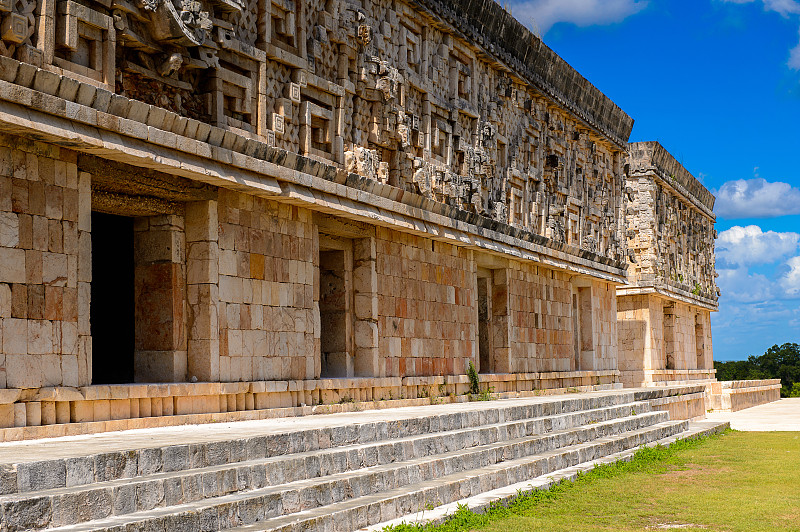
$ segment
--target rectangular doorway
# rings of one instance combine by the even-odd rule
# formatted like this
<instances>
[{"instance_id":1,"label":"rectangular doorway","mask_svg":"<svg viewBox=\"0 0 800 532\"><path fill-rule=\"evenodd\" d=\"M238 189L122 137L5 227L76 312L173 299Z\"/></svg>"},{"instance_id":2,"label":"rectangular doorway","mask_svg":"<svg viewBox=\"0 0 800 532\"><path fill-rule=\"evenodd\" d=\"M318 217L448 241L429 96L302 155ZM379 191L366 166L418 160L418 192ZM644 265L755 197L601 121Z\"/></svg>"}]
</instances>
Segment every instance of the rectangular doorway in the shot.
<instances>
[{"instance_id":1,"label":"rectangular doorway","mask_svg":"<svg viewBox=\"0 0 800 532\"><path fill-rule=\"evenodd\" d=\"M492 373L492 368L493 351L492 340L492 281L490 276L483 275L479 272L477 280L478 286L478 324L479 370L480 373Z\"/></svg>"},{"instance_id":2,"label":"rectangular doorway","mask_svg":"<svg viewBox=\"0 0 800 532\"><path fill-rule=\"evenodd\" d=\"M320 235L319 267L319 306L321 329L320 347L321 353L321 378L335 378L352 377L354 373L354 352L352 331L353 325L352 310L353 306L352 285L352 249L334 249L324 246L326 238Z\"/></svg>"},{"instance_id":3,"label":"rectangular doorway","mask_svg":"<svg viewBox=\"0 0 800 532\"><path fill-rule=\"evenodd\" d=\"M698 313L695 318L695 332L696 354L696 369L706 369L705 364L705 329L702 315Z\"/></svg>"},{"instance_id":4,"label":"rectangular doorway","mask_svg":"<svg viewBox=\"0 0 800 532\"><path fill-rule=\"evenodd\" d=\"M593 315L592 286L578 286L573 288L572 297L572 315L574 362L573 369L577 371L588 371L594 369L595 363Z\"/></svg>"},{"instance_id":5,"label":"rectangular doorway","mask_svg":"<svg viewBox=\"0 0 800 532\"><path fill-rule=\"evenodd\" d=\"M90 327L92 338L92 384L117 384L134 382L135 305L134 296L134 243L133 218L96 212L91 213L92 273L90 311Z\"/></svg>"},{"instance_id":6,"label":"rectangular doorway","mask_svg":"<svg viewBox=\"0 0 800 532\"><path fill-rule=\"evenodd\" d=\"M664 368L669 370L676 369L675 331L676 321L674 303L670 302L663 307L663 314L662 329L664 352Z\"/></svg>"}]
</instances>

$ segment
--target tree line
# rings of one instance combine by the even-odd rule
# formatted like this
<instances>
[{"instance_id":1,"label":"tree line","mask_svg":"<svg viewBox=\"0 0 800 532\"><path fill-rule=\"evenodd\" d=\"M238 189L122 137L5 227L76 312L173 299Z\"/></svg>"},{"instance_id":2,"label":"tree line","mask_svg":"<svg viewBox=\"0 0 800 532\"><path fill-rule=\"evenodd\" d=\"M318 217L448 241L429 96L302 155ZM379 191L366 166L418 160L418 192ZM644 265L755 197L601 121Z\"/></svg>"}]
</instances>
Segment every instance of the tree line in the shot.
<instances>
[{"instance_id":1,"label":"tree line","mask_svg":"<svg viewBox=\"0 0 800 532\"><path fill-rule=\"evenodd\" d=\"M780 346L774 344L761 356L750 355L747 360L723 362L715 361L716 377L718 381L742 380L781 379L781 397L800 397L800 345L796 343L786 343Z\"/></svg>"}]
</instances>

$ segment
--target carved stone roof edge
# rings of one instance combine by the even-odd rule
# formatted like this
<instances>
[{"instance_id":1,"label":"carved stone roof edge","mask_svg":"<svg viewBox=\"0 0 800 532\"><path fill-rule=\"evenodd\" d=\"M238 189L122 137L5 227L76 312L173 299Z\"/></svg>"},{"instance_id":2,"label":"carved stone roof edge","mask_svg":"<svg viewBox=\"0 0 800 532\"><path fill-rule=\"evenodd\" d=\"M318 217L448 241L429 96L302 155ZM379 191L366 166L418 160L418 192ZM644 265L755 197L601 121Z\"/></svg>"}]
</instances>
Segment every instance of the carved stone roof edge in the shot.
<instances>
[{"instance_id":1,"label":"carved stone roof edge","mask_svg":"<svg viewBox=\"0 0 800 532\"><path fill-rule=\"evenodd\" d=\"M678 161L657 141L647 141L645 142L636 142L628 144L628 157L627 162L630 166L630 172L645 172L649 170L655 170L658 176L667 183L673 186L672 182L673 178L681 187L686 195L698 201L708 210L712 212L715 202L715 198L711 192Z\"/></svg>"},{"instance_id":2,"label":"carved stone roof edge","mask_svg":"<svg viewBox=\"0 0 800 532\"><path fill-rule=\"evenodd\" d=\"M473 45L482 48L486 53L512 69L521 77L605 135L618 146L625 147L633 127L634 120L583 76L494 0L410 0L416 4L422 6L439 16L467 37Z\"/></svg>"},{"instance_id":3,"label":"carved stone roof edge","mask_svg":"<svg viewBox=\"0 0 800 532\"><path fill-rule=\"evenodd\" d=\"M628 296L654 294L687 304L696 305L711 311L718 311L719 307L718 300L691 293L690 291L680 289L661 282L655 282L643 283L636 282L626 285L621 285L616 288L617 296Z\"/></svg>"}]
</instances>

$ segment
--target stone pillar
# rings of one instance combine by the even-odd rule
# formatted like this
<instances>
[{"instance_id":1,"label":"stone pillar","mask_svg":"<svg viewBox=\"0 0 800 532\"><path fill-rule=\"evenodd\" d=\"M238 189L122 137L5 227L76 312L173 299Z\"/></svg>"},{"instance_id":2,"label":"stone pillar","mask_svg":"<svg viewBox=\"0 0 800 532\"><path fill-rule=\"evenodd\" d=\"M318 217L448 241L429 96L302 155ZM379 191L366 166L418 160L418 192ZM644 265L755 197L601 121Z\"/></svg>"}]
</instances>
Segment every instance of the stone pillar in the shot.
<instances>
[{"instance_id":1,"label":"stone pillar","mask_svg":"<svg viewBox=\"0 0 800 532\"><path fill-rule=\"evenodd\" d=\"M83 385L89 385L92 381L92 340L90 328L90 308L92 271L91 210L91 175L86 172L80 172L78 176L78 251L77 294L77 346L79 382Z\"/></svg>"},{"instance_id":2,"label":"stone pillar","mask_svg":"<svg viewBox=\"0 0 800 532\"><path fill-rule=\"evenodd\" d=\"M309 354L313 357L313 375L308 374L308 369L312 364L306 364L307 369L306 374L306 379L319 378L321 374L321 361L322 357L321 348L321 326L320 303L320 281L319 258L319 235L318 231L313 231L312 238L313 281L312 298L313 335L314 339L313 353Z\"/></svg>"},{"instance_id":3,"label":"stone pillar","mask_svg":"<svg viewBox=\"0 0 800 532\"><path fill-rule=\"evenodd\" d=\"M385 364L380 364L378 345L378 311L377 288L376 253L376 242L374 237L354 240L353 251L353 281L355 325L355 375L361 377L377 377L384 376Z\"/></svg>"},{"instance_id":4,"label":"stone pillar","mask_svg":"<svg viewBox=\"0 0 800 532\"><path fill-rule=\"evenodd\" d=\"M219 302L219 238L218 205L216 201L187 202L185 215L187 259L188 341L188 375L202 381L218 381L220 377L219 364L219 324L217 306Z\"/></svg>"},{"instance_id":5,"label":"stone pillar","mask_svg":"<svg viewBox=\"0 0 800 532\"><path fill-rule=\"evenodd\" d=\"M137 218L134 227L135 295L136 300L135 315L135 339L134 372L136 382L179 382L187 379L186 293L184 217L175 215L163 215Z\"/></svg>"}]
</instances>

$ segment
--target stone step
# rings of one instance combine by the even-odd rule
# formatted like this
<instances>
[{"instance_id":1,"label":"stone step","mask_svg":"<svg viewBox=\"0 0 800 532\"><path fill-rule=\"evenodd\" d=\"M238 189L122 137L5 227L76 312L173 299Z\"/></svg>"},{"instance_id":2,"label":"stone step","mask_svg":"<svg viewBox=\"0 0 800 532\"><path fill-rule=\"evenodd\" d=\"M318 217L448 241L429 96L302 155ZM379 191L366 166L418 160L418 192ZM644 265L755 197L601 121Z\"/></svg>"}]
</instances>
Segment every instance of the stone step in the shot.
<instances>
[{"instance_id":1,"label":"stone step","mask_svg":"<svg viewBox=\"0 0 800 532\"><path fill-rule=\"evenodd\" d=\"M0 511L14 515L19 504L38 505L39 509L49 507L59 525L77 523L92 516L121 515L149 509L162 504L167 506L295 481L338 473L370 466L392 463L536 435L614 420L635 413L650 413L648 402L622 405L519 421L482 426L476 428L413 436L392 440L345 446L322 450L194 469L153 473L139 477L17 494L0 497ZM91 513L69 512L62 509L81 504L93 509Z\"/></svg>"},{"instance_id":2,"label":"stone step","mask_svg":"<svg viewBox=\"0 0 800 532\"><path fill-rule=\"evenodd\" d=\"M158 472L181 471L355 444L392 440L410 436L458 430L626 404L636 402L632 392L615 392L604 394L583 394L573 397L544 397L540 400L500 401L461 406L457 412L445 405L400 409L390 412L365 412L358 415L340 414L285 420L228 424L230 431L207 425L186 436L190 429L180 427L150 431L140 431L34 443L8 445L0 448L0 494L24 493L133 478ZM319 420L330 420L330 424L322 425Z\"/></svg>"},{"instance_id":3,"label":"stone step","mask_svg":"<svg viewBox=\"0 0 800 532\"><path fill-rule=\"evenodd\" d=\"M401 524L424 525L428 523L441 524L461 506L465 506L475 512L482 512L498 502L506 503L515 498L519 493L540 489L548 489L562 480L574 480L580 472L586 472L601 464L607 464L631 459L638 448L632 448L573 466L565 468L531 479L492 490L433 508L427 508L417 513L404 515L388 521L383 521L359 529L359 532L379 532L390 526L396 526ZM687 431L649 443L645 446L668 445L679 439L690 439L717 434L731 427L729 422L715 421L690 421Z\"/></svg>"},{"instance_id":4,"label":"stone step","mask_svg":"<svg viewBox=\"0 0 800 532\"><path fill-rule=\"evenodd\" d=\"M230 528L230 532L297 532L309 530L320 532L349 532L375 524L389 521L427 509L433 510L437 507L511 485L524 485L532 479L549 477L564 469L595 461L605 456L621 453L649 443L671 437L687 429L688 421L667 421L642 429L585 443L577 444L531 457L520 458L467 471L455 473L431 480L321 507L313 508L275 518L265 518L249 524Z\"/></svg>"},{"instance_id":5,"label":"stone step","mask_svg":"<svg viewBox=\"0 0 800 532\"><path fill-rule=\"evenodd\" d=\"M182 527L188 523L194 528L205 519L213 520L221 516L220 512L233 512L242 523L252 522L265 515L273 517L307 508L320 507L356 497L365 496L415 483L433 481L444 476L511 460L518 460L555 449L633 430L641 430L658 423L663 423L667 416L664 412L651 412L596 423L542 435L524 437L431 456L427 456L328 475L324 477L304 479L273 486L173 506L161 507L108 518L87 511L77 517L57 506L52 507L49 523L25 521L24 517L6 508L4 517L10 523L15 518L20 525L41 527L77 520L96 519L90 522L64 527L63 530L100 530L124 525L126 530ZM108 507L107 501L93 507Z\"/></svg>"}]
</instances>

